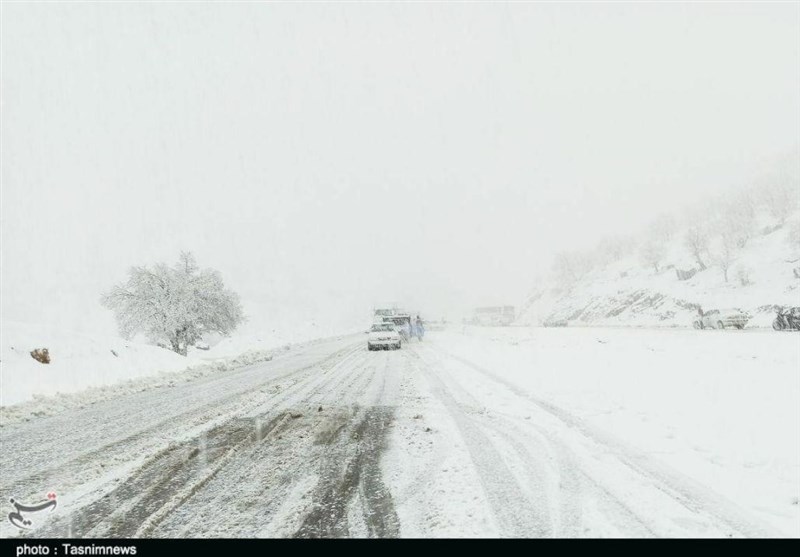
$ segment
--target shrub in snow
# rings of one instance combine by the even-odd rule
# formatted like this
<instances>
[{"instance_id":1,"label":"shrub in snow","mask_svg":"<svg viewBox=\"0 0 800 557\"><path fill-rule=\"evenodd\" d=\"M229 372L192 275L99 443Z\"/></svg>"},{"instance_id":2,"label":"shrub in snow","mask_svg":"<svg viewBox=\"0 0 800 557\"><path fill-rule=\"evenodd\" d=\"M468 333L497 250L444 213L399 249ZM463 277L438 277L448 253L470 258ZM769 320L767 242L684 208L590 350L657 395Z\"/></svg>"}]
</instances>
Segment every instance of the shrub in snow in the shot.
<instances>
[{"instance_id":1,"label":"shrub in snow","mask_svg":"<svg viewBox=\"0 0 800 557\"><path fill-rule=\"evenodd\" d=\"M36 360L41 363L46 364L50 364L50 359L49 352L48 348L36 348L30 352L31 356Z\"/></svg>"},{"instance_id":2,"label":"shrub in snow","mask_svg":"<svg viewBox=\"0 0 800 557\"><path fill-rule=\"evenodd\" d=\"M188 347L199 341L203 334L209 332L229 334L243 321L243 312L237 294L225 288L219 272L211 269L199 269L191 253L183 252L175 266L157 264L152 267L132 267L127 282L115 286L101 298L102 304L113 311L122 337L129 338L138 333L144 333L153 343L165 343L175 352L186 356Z\"/></svg>"}]
</instances>

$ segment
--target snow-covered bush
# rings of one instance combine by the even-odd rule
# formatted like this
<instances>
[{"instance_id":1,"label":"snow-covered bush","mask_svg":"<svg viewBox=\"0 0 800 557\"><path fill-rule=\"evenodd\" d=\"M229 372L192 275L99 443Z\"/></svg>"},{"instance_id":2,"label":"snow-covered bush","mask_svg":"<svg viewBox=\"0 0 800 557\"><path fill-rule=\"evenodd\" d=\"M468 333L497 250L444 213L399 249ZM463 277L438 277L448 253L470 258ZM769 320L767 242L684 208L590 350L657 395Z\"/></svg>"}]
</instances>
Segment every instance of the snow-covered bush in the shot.
<instances>
[{"instance_id":1,"label":"snow-covered bush","mask_svg":"<svg viewBox=\"0 0 800 557\"><path fill-rule=\"evenodd\" d=\"M183 252L175 266L171 267L164 264L157 264L150 268L144 266L131 268L127 282L115 286L102 297L101 303L113 311L122 337L129 338L137 333L143 333L154 343L167 343L173 351L185 356L189 347L198 341L205 332L231 333L243 320L243 312L237 294L225 288L219 272L211 269L199 269L193 256L187 252Z\"/></svg>"}]
</instances>

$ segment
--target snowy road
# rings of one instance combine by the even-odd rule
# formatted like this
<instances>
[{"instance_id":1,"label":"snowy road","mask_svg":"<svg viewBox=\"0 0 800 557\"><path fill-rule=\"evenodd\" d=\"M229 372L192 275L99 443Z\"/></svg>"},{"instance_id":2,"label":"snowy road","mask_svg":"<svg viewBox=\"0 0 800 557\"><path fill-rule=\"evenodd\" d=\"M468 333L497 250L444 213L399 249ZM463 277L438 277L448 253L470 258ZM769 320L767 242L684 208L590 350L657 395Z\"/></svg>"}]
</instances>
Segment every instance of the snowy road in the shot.
<instances>
[{"instance_id":1,"label":"snowy road","mask_svg":"<svg viewBox=\"0 0 800 557\"><path fill-rule=\"evenodd\" d=\"M786 516L774 522L679 470L655 451L647 451L541 395L507 370L508 365L481 361L458 349L465 335L432 332L423 343L412 342L399 351L367 352L363 335L313 344L258 365L173 386L150 390L0 429L0 494L23 501L39 499L50 490L58 493L59 506L32 534L38 536L106 537L110 536L383 537L408 536L765 536L798 534L781 526L796 518L797 503L787 502ZM4 519L0 532L4 537L19 534ZM519 354L518 339L503 348ZM536 356L527 366L535 374Z\"/></svg>"}]
</instances>

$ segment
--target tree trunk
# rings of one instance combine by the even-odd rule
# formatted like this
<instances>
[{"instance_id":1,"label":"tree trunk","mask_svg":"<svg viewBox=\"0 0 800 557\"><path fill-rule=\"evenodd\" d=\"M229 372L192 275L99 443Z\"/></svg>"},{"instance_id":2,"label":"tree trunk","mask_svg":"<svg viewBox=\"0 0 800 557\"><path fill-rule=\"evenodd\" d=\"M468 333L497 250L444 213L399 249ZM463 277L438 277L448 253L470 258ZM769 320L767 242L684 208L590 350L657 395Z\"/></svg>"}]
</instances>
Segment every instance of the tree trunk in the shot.
<instances>
[{"instance_id":1,"label":"tree trunk","mask_svg":"<svg viewBox=\"0 0 800 557\"><path fill-rule=\"evenodd\" d=\"M174 352L183 356L187 356L187 348L183 333L179 330L174 336L170 338L170 342L171 348Z\"/></svg>"},{"instance_id":2,"label":"tree trunk","mask_svg":"<svg viewBox=\"0 0 800 557\"><path fill-rule=\"evenodd\" d=\"M707 268L700 256L698 252L694 254L701 271L706 270Z\"/></svg>"}]
</instances>

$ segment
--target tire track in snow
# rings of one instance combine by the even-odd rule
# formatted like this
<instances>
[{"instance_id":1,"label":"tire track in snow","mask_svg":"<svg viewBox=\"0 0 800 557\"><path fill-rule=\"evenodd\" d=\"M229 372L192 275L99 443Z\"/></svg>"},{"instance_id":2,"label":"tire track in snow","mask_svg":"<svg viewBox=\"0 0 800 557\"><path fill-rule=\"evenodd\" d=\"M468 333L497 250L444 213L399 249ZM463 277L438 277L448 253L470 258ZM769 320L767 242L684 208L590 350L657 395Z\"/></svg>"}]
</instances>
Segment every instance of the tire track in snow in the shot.
<instances>
[{"instance_id":1,"label":"tire track in snow","mask_svg":"<svg viewBox=\"0 0 800 557\"><path fill-rule=\"evenodd\" d=\"M348 372L349 379L342 382L339 387L322 394L324 404L335 405L343 399L355 401L355 425L337 428L338 443L330 445L318 464L319 481L312 494L312 508L294 533L293 537L344 537L350 535L348 516L352 516L353 507L357 503L368 537L397 537L399 533L399 522L392 497L382 478L380 460L388 445L388 432L394 417L394 408L382 404L385 400L386 376L390 371L389 359L398 360L399 353L374 353L364 350L361 365L355 372Z\"/></svg>"},{"instance_id":2,"label":"tire track in snow","mask_svg":"<svg viewBox=\"0 0 800 557\"><path fill-rule=\"evenodd\" d=\"M495 373L477 364L445 350L439 346L428 344L437 352L477 372L516 396L528 402L568 428L579 432L592 443L603 447L633 473L648 479L648 484L692 513L722 525L724 531L732 531L746 537L775 537L779 535L770 527L749 516L738 506L692 479L653 460L643 453L602 431L589 425L582 420L563 409L534 395ZM588 474L583 474L605 493L612 493ZM621 505L628 508L620 499L614 496Z\"/></svg>"},{"instance_id":3,"label":"tire track in snow","mask_svg":"<svg viewBox=\"0 0 800 557\"><path fill-rule=\"evenodd\" d=\"M312 362L277 370L275 374L261 375L260 370L264 364L216 376L203 377L200 381L183 385L179 389L161 388L148 392L125 396L83 411L69 412L44 419L38 423L13 425L0 433L3 455L0 464L3 472L0 481L0 492L22 498L37 494L46 486L56 486L59 492L69 492L90 481L100 469L105 474L117 467L126 467L131 460L156 452L183 431L195 429L205 423L213 424L225 412L242 413L248 406L242 404L244 398L255 399L256 403L274 398L268 388L289 381L302 384L318 368L343 359L363 348L360 342L345 347ZM227 393L219 385L233 382L245 375L249 381ZM83 438L100 428L103 437L114 439L100 444ZM138 415L157 401L158 410L140 420ZM102 414L104 407L115 411L110 416ZM118 430L122 430L122 435L113 435ZM294 356L312 357L302 353ZM273 360L276 364L285 363L280 360Z\"/></svg>"},{"instance_id":4,"label":"tire track in snow","mask_svg":"<svg viewBox=\"0 0 800 557\"><path fill-rule=\"evenodd\" d=\"M585 531L582 506L592 494L599 495L599 499L606 509L604 513L617 528L632 537L657 537L654 526L646 522L619 498L583 471L575 457L564 444L548 435L534 425L539 435L534 436L512 420L501 416L493 416L501 424L487 423L489 428L512 444L531 469L536 469L533 446L551 453L556 468L549 471L558 475L558 492L554 499L556 506L553 514L559 518L555 531L558 537L581 537Z\"/></svg>"},{"instance_id":5,"label":"tire track in snow","mask_svg":"<svg viewBox=\"0 0 800 557\"><path fill-rule=\"evenodd\" d=\"M429 382L432 392L452 417L465 443L471 460L477 472L502 536L513 537L549 537L553 535L553 525L546 500L547 495L535 476L529 475L527 479L533 486L532 499L525 495L526 490L520 485L515 475L482 427L454 397L451 391L452 386L448 386L430 361L422 359L416 350L408 351L420 362L418 366Z\"/></svg>"},{"instance_id":6,"label":"tire track in snow","mask_svg":"<svg viewBox=\"0 0 800 557\"><path fill-rule=\"evenodd\" d=\"M387 360L366 358L366 352L361 345L311 376L272 397L270 411L249 416L238 416L186 442L171 447L153 457L112 492L32 533L36 535L107 536L254 536L270 526L277 515L295 516L281 534L302 537L333 537L349 535L348 511L356 500L366 536L391 537L399 535L399 524L391 495L382 480L380 462L394 414L394 408L378 405L362 407L361 402L382 402ZM285 509L283 503L298 489L303 493L297 509Z\"/></svg>"},{"instance_id":7,"label":"tire track in snow","mask_svg":"<svg viewBox=\"0 0 800 557\"><path fill-rule=\"evenodd\" d=\"M657 537L654 525L641 518L621 499L595 480L582 469L577 458L561 440L544 429L526 420L527 429L520 423L496 412L487 412L478 400L458 384L454 375L444 372L438 356L429 345L419 347L419 356L433 370L437 370L451 393L458 394L463 412L481 417L474 419L485 431L489 432L497 439L502 439L511 452L503 452L510 462L520 462L525 471L519 474L521 485L528 486L535 500L537 493L546 493L553 525L552 536L567 537L580 537L586 529L582 519L584 504L590 501L589 494L599 495L606 518L620 531L635 537ZM436 360L436 364L431 364L431 359Z\"/></svg>"}]
</instances>

